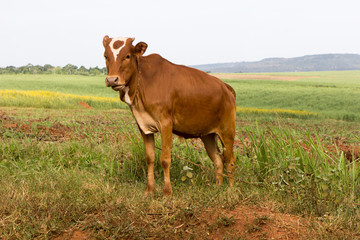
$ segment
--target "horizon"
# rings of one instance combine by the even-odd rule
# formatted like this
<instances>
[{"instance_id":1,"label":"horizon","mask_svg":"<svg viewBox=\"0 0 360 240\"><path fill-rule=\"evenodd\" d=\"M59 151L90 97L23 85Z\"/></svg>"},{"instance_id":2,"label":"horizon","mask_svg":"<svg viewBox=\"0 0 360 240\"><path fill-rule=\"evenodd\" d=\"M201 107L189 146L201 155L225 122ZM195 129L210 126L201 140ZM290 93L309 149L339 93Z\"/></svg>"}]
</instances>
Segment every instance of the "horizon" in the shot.
<instances>
[{"instance_id":1,"label":"horizon","mask_svg":"<svg viewBox=\"0 0 360 240\"><path fill-rule=\"evenodd\" d=\"M64 66L68 64L88 67L93 66L104 67L102 39L106 34L112 37L123 36L135 37L135 43L143 41L149 45L146 55L157 53L175 64L194 65L228 62L257 61L271 57L288 58L295 56L332 53L349 53L360 54L360 32L355 28L360 19L357 9L360 9L360 2L353 0L345 0L340 3L334 0L321 0L317 1L305 0L300 2L255 0L247 1L225 0L220 3L214 0L206 0L193 1L187 0L170 2L163 0L151 1L140 0L135 3L115 0L103 1L98 0L86 1L57 0L53 1L37 0L31 1L15 0L3 2L0 12L0 25L3 36L0 41L0 67L13 66L23 66L27 64Z\"/></svg>"},{"instance_id":2,"label":"horizon","mask_svg":"<svg viewBox=\"0 0 360 240\"><path fill-rule=\"evenodd\" d=\"M207 63L201 64L185 65L191 67L197 66L214 65L221 64L240 63L252 63L259 62L270 59L289 59L300 58L310 56L329 55L356 55L360 56L360 54L354 53L325 53L323 54L312 54L300 56L290 57L271 57L253 61L243 61L225 62ZM42 66L49 65L53 67L59 67L63 68L68 65L72 65L78 67L78 68L83 67L87 68L88 69L93 68L97 68L102 69L107 67L105 66L91 66L77 65L70 63L63 65L64 66L58 65L54 65L50 63L46 63L42 65L38 64L28 63L28 64L17 66L12 65L4 66L0 66L0 68L15 67L15 68L27 66L29 65L34 66Z\"/></svg>"}]
</instances>

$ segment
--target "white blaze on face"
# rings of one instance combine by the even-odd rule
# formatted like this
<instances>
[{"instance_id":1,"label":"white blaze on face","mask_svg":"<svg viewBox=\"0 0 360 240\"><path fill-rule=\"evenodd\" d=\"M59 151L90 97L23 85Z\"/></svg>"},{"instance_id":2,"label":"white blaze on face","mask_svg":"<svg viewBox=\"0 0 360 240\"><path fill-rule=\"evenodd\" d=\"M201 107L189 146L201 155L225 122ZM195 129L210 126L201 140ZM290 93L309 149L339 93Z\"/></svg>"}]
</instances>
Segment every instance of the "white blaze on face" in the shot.
<instances>
[{"instance_id":1,"label":"white blaze on face","mask_svg":"<svg viewBox=\"0 0 360 240\"><path fill-rule=\"evenodd\" d=\"M116 61L117 57L120 52L125 46L128 38L124 37L116 37L118 38L113 38L109 45L112 52L114 56L114 60Z\"/></svg>"}]
</instances>

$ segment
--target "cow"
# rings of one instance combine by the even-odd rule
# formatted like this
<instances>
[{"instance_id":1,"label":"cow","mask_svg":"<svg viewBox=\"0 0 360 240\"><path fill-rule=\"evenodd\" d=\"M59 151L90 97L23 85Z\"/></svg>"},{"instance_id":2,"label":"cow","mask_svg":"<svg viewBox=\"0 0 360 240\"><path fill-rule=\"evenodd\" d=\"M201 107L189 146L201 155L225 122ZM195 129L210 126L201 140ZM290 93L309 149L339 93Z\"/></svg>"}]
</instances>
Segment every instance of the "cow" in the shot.
<instances>
[{"instance_id":1,"label":"cow","mask_svg":"<svg viewBox=\"0 0 360 240\"><path fill-rule=\"evenodd\" d=\"M206 151L214 165L217 186L223 184L224 168L225 164L230 186L233 186L234 180L235 159L233 148L235 133L236 105L236 96L233 88L219 79L204 72L190 67L174 64L157 54L151 54L147 56L143 56L148 46L145 42L140 42L133 46L134 38L117 37L113 39L106 35L103 39L104 54L107 70L106 85L119 93L120 99L128 105L136 121L145 145L147 168L147 182L145 194L152 195L155 189L154 170L155 151L154 134L160 132L162 148L160 162L164 172L163 196L172 195L172 190L170 178L171 149L173 134L186 138L200 138L204 144ZM224 149L221 153L217 143L218 137Z\"/></svg>"}]
</instances>

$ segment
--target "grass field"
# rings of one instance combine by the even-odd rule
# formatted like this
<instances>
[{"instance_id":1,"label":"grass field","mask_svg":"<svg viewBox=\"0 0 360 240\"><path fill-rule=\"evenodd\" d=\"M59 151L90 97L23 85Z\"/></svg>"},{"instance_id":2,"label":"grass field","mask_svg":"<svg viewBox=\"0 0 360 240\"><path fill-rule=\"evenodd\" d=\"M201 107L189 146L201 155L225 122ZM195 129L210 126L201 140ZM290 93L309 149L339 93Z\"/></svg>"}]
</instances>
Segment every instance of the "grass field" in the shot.
<instances>
[{"instance_id":1,"label":"grass field","mask_svg":"<svg viewBox=\"0 0 360 240\"><path fill-rule=\"evenodd\" d=\"M7 101L0 99L0 237L6 239L77 239L87 237L91 239L259 239L283 238L294 239L360 239L360 174L359 129L358 112L351 112L358 106L355 98L351 106L332 110L331 98L327 98L329 103L321 102L325 94L336 94L331 90L348 89L356 96L359 85L359 72L298 73L298 75L321 76L317 78L305 78L290 82L271 80L231 80L227 81L236 89L239 108L301 110L319 114L305 118L295 113L282 115L272 111L238 111L235 145L236 162L235 187L229 190L226 183L220 188L216 187L212 164L198 140L182 141L174 137L171 172L174 194L172 198L161 198L163 175L159 160L160 150L156 152L155 178L157 183L155 197L145 199L146 167L142 141L129 110L124 110L121 105L113 106L102 98L118 98L117 94L104 86L103 77L62 76L58 75L11 75L0 76L0 88L14 90L36 90L56 92L58 97L33 108L29 107L40 99L36 98L14 100L15 108ZM312 107L307 103L317 94L323 109ZM261 105L266 92L275 99L271 105ZM307 100L295 105L291 96L296 94ZM286 92L286 87L288 92L286 103L280 105L275 102L286 99L278 94ZM243 93L250 97L258 94L252 101L241 100ZM348 95L342 93L343 100L344 104L351 99ZM78 101L85 102L94 109L84 108ZM160 147L160 135L156 135L156 145ZM193 165L181 159L191 160L199 165ZM337 87L318 87L314 85L333 85ZM85 97L100 97L99 102ZM348 114L347 121L338 121ZM308 91L314 95L299 95ZM60 101L69 102L64 105L55 102Z\"/></svg>"},{"instance_id":2,"label":"grass field","mask_svg":"<svg viewBox=\"0 0 360 240\"><path fill-rule=\"evenodd\" d=\"M271 80L241 80L242 74L238 74L240 78L229 80L223 79L233 86L237 94L237 105L239 108L276 109L301 111L305 111L316 114L320 117L351 121L360 121L360 71L340 71L338 72L320 72L290 73L270 74L273 76L296 76L301 77L295 81L280 81L275 79ZM77 95L82 95L112 98L117 98L118 94L104 86L104 76L95 76L91 77L66 75L0 75L0 89L23 90L42 90ZM64 105L51 104L51 101L39 104L37 98L29 99L30 98L8 101L0 91L0 105L5 106L34 106L52 108L63 108L78 107L78 102L72 100ZM117 107L110 99L108 104L104 103L92 102L90 98L86 103L96 108L107 109ZM126 108L125 104L118 103L118 108ZM270 75L268 74L256 74L259 75Z\"/></svg>"},{"instance_id":3,"label":"grass field","mask_svg":"<svg viewBox=\"0 0 360 240\"><path fill-rule=\"evenodd\" d=\"M295 81L243 80L230 80L227 82L233 86L237 94L237 105L243 107L270 108L276 108L298 110L304 110L317 113L321 116L344 120L360 120L360 71L346 71L342 72L320 72L298 73L282 73L281 75L289 76L293 75L306 77Z\"/></svg>"}]
</instances>

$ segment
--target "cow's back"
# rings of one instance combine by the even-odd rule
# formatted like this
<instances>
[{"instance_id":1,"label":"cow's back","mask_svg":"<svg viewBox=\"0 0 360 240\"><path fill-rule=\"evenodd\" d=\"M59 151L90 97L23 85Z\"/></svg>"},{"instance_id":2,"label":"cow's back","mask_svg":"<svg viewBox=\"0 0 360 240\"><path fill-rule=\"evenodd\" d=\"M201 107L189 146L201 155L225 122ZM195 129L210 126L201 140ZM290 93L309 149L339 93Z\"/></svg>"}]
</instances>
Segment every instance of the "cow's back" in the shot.
<instances>
[{"instance_id":1,"label":"cow's back","mask_svg":"<svg viewBox=\"0 0 360 240\"><path fill-rule=\"evenodd\" d=\"M236 107L234 90L228 85L217 78L199 70L181 65L177 65L170 62L158 55L154 54L141 59L140 64L141 74L143 78L142 91L145 106L155 119L161 115L168 113L174 125L174 133L188 137L196 137L207 134L211 132L216 132L219 127L234 117Z\"/></svg>"}]
</instances>

